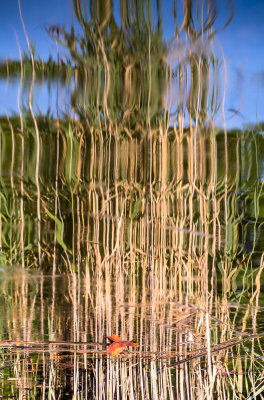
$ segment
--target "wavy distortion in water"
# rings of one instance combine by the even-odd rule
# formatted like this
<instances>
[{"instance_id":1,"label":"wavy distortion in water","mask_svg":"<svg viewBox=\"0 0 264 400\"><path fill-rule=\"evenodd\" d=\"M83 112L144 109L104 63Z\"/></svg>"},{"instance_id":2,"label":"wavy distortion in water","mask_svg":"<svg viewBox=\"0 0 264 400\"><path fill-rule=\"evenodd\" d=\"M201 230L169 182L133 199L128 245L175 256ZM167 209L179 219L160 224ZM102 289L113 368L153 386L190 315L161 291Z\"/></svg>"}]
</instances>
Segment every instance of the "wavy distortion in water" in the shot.
<instances>
[{"instance_id":1,"label":"wavy distortion in water","mask_svg":"<svg viewBox=\"0 0 264 400\"><path fill-rule=\"evenodd\" d=\"M182 14L174 9L175 31L173 41L168 44L163 37L160 3L120 1L120 24L116 23L111 2L89 1L89 13L85 14L85 3L75 0L74 5L79 27L69 32L58 26L50 27L49 34L69 48L68 61L42 63L25 56L21 63L9 63L8 72L20 80L18 114L1 117L0 179L1 189L0 205L1 317L0 329L2 362L1 394L29 398L64 398L129 399L226 398L243 395L251 400L262 392L263 368L263 234L263 139L260 126L245 131L216 128L222 109L224 89L219 83L224 76L223 61L213 51L214 25L217 16L215 3L208 1L201 10L200 4L184 1ZM40 77L60 81L57 86L68 93L54 115L37 113L33 88ZM139 346L124 351L117 357L107 354L106 336L116 334L125 340L136 339ZM1 78L5 77L5 66L0 67Z\"/></svg>"}]
</instances>

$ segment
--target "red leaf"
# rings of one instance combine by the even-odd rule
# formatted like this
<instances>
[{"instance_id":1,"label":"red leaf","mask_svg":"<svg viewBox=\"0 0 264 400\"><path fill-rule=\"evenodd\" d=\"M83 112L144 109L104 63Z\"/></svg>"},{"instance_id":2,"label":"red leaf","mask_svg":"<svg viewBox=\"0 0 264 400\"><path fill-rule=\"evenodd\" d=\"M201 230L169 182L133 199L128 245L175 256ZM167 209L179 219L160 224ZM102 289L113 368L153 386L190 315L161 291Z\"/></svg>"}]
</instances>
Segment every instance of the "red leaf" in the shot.
<instances>
[{"instance_id":1,"label":"red leaf","mask_svg":"<svg viewBox=\"0 0 264 400\"><path fill-rule=\"evenodd\" d=\"M108 335L107 337L111 342L115 342L122 341L122 339L118 336L114 334L113 335L109 337Z\"/></svg>"},{"instance_id":2,"label":"red leaf","mask_svg":"<svg viewBox=\"0 0 264 400\"><path fill-rule=\"evenodd\" d=\"M120 342L114 342L108 346L107 349L107 353L109 353L113 355L114 356L118 355L119 354L125 349L125 345L124 345Z\"/></svg>"},{"instance_id":3,"label":"red leaf","mask_svg":"<svg viewBox=\"0 0 264 400\"><path fill-rule=\"evenodd\" d=\"M123 340L118 336L114 334L112 336L108 337L107 337L112 343L108 346L107 347L107 353L111 354L114 356L118 355L119 354L123 351L126 346L136 347L137 345L134 340L132 341L125 341Z\"/></svg>"}]
</instances>

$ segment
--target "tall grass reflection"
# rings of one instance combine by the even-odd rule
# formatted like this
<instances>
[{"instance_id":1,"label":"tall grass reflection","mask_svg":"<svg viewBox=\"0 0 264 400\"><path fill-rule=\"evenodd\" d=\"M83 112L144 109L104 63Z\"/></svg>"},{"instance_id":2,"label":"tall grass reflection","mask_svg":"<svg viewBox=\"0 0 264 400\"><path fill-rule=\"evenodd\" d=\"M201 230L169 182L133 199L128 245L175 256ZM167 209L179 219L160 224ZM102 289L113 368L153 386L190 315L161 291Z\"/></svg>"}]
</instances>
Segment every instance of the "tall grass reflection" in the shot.
<instances>
[{"instance_id":1,"label":"tall grass reflection","mask_svg":"<svg viewBox=\"0 0 264 400\"><path fill-rule=\"evenodd\" d=\"M174 34L170 44L164 38L161 2L120 1L120 24L116 19L112 2L83 2L75 0L73 4L79 26L69 29L57 26L50 27L49 34L68 50L68 59L43 63L37 60L32 45L19 62L0 66L0 76L19 74L18 114L0 117L0 216L1 316L0 322L3 384L2 392L27 398L71 396L82 399L161 399L226 398L239 395L251 398L262 391L263 352L262 348L263 266L262 242L263 216L263 139L258 126L243 131L218 128L216 122L223 113L224 89L225 63L213 49L216 16L216 2L198 3L184 0L182 14L178 12L178 5L173 4ZM70 94L57 107L56 112L44 114L36 111L35 84L44 77L61 81ZM107 355L105 337L115 334L127 340L136 337L139 347L115 357Z\"/></svg>"}]
</instances>

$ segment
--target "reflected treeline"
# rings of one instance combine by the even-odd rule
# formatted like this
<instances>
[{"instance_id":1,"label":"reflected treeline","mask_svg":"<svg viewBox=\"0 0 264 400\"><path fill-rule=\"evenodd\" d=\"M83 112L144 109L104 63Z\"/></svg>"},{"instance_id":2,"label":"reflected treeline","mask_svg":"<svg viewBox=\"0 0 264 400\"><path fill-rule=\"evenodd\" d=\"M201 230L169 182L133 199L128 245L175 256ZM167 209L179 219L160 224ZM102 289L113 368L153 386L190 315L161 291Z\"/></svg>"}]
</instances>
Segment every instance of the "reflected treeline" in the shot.
<instances>
[{"instance_id":1,"label":"reflected treeline","mask_svg":"<svg viewBox=\"0 0 264 400\"><path fill-rule=\"evenodd\" d=\"M55 65L52 60L38 65L31 48L29 57L18 64L8 63L9 72L19 68L21 86L28 81L28 93L19 97L17 114L2 116L0 120L0 265L20 265L23 273L20 281L3 279L1 303L8 319L1 332L3 340L32 340L37 347L39 336L44 341L31 358L23 357L24 369L14 371L21 388L30 387L31 371L41 371L41 391L56 399L65 390L82 398L112 399L116 398L159 399L225 398L239 393L247 396L258 389L255 383L260 378L259 365L253 362L242 340L245 334L258 334L259 306L263 304L263 262L262 258L263 202L263 139L261 125L243 131L219 129L215 122L224 108L223 62L213 48L217 10L215 2L171 2L173 30L170 42L164 35L166 20L161 1L145 2L120 0L118 14L112 1L73 2L78 24L69 30L59 26L50 27L49 34L68 51L68 58ZM41 68L48 78L67 79L69 96L51 113L36 112L34 90ZM116 359L106 358L104 336L114 333L125 339L137 338L141 348ZM53 275L46 291L43 274L29 285L25 274L31 268ZM46 337L68 342L66 351L51 349ZM260 339L257 346L251 337L251 352L263 357ZM88 351L76 348L76 341L89 342ZM181 315L186 323L180 329L174 315ZM66 273L65 281L57 286L56 280L59 273ZM244 311L236 311L241 303L246 303ZM22 357L21 351L15 347L14 353ZM229 309L230 301L235 311Z\"/></svg>"},{"instance_id":2,"label":"reflected treeline","mask_svg":"<svg viewBox=\"0 0 264 400\"><path fill-rule=\"evenodd\" d=\"M41 58L36 59L33 52L34 59L34 63L35 75L34 79L36 83L48 81L56 81L59 79L62 84L66 85L70 80L73 74L71 65L69 60L67 63L60 59L57 61L55 61L50 57L48 61L46 62L40 59ZM32 62L30 57L25 52L20 61L15 61L7 59L5 62L1 61L0 64L0 79L4 80L8 82L9 78L13 82L16 78L18 79L22 76L24 86L26 87L30 86L31 81L32 77Z\"/></svg>"},{"instance_id":3,"label":"reflected treeline","mask_svg":"<svg viewBox=\"0 0 264 400\"><path fill-rule=\"evenodd\" d=\"M212 45L215 32L214 26L217 15L216 3L211 1L203 3L191 1L171 2L172 17L167 8L163 10L160 0L138 2L132 1L106 2L74 0L73 5L78 23L68 31L63 27L56 25L47 30L48 34L62 46L63 56L56 62L50 58L47 63L35 57L35 48L31 45L28 56L25 52L20 62L1 63L0 77L7 79L16 75L23 78L21 83L25 86L31 86L32 59L34 62L34 82L57 79L64 85L72 90L66 101L70 113L73 109L82 123L98 127L103 119L110 125L113 121L127 125L133 129L138 121L145 127L147 122L157 126L157 119L177 118L179 124L202 123L218 114L221 104L223 84L218 82L219 74L223 63L214 52ZM172 28L166 40L164 36L167 20L170 16ZM226 25L232 18L232 12L227 18Z\"/></svg>"}]
</instances>

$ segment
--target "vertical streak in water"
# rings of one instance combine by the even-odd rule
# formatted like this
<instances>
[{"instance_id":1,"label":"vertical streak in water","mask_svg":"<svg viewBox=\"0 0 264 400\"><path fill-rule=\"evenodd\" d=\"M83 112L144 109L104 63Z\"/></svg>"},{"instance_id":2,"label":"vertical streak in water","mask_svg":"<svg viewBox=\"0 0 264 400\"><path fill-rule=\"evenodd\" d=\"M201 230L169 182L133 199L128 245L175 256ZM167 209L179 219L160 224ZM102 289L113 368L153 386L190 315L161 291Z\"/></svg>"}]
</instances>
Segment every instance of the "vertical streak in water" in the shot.
<instances>
[{"instance_id":1,"label":"vertical streak in water","mask_svg":"<svg viewBox=\"0 0 264 400\"><path fill-rule=\"evenodd\" d=\"M29 98L28 102L31 115L34 123L36 138L37 153L36 157L35 180L37 192L37 216L38 222L37 226L38 236L38 254L39 268L41 265L41 257L40 234L40 224L41 220L40 207L40 197L39 174L40 150L40 140L38 127L36 119L33 110L32 105L33 89L35 77L34 57L32 51L27 33L25 27L22 15L21 9L20 0L18 0L18 4L19 8L20 18L23 28L24 33L26 38L28 49L29 50L32 64L32 78L30 86Z\"/></svg>"},{"instance_id":2,"label":"vertical streak in water","mask_svg":"<svg viewBox=\"0 0 264 400\"><path fill-rule=\"evenodd\" d=\"M0 252L2 249L2 196L0 196ZM0 180L2 176L2 130L0 125Z\"/></svg>"},{"instance_id":3,"label":"vertical streak in water","mask_svg":"<svg viewBox=\"0 0 264 400\"><path fill-rule=\"evenodd\" d=\"M13 230L13 220L15 208L15 202L14 183L13 179L14 171L14 159L15 145L14 130L9 118L7 114L7 118L9 125L11 133L12 148L11 152L11 156L10 175L10 180L12 196L12 200L11 215L12 216L11 220L12 222L10 227L11 233ZM12 235L10 238L10 246L9 251L10 249L10 260L12 260L13 256L13 250ZM16 247L14 250L16 254Z\"/></svg>"},{"instance_id":4,"label":"vertical streak in water","mask_svg":"<svg viewBox=\"0 0 264 400\"><path fill-rule=\"evenodd\" d=\"M106 212L109 217L110 217L111 213L111 206L109 198L110 190L110 173L111 159L110 154L111 156L111 132L109 132L109 136L108 155L108 166L106 171L105 172L105 176L107 180L106 185L106 199L107 203ZM107 257L108 257L109 253L109 246L110 226L110 218L106 218L106 234L104 238L103 236L103 240L106 241L105 245L105 249ZM108 262L105 267L108 268Z\"/></svg>"},{"instance_id":5,"label":"vertical streak in water","mask_svg":"<svg viewBox=\"0 0 264 400\"><path fill-rule=\"evenodd\" d=\"M41 332L42 340L44 340L44 322L45 318L44 311L44 303L43 288L44 280L43 275L41 275L40 284L40 294L41 312ZM45 354L44 352L42 356L43 368L43 377L44 375L43 384L43 400L45 391L44 388L45 388L44 383L46 381L45 376L46 378L46 363ZM53 322L51 319L51 325L50 329L52 330ZM49 333L50 335L50 332Z\"/></svg>"},{"instance_id":6,"label":"vertical streak in water","mask_svg":"<svg viewBox=\"0 0 264 400\"><path fill-rule=\"evenodd\" d=\"M21 161L20 184L20 188L21 192L20 197L20 204L21 224L20 241L21 245L21 249L22 267L23 268L25 267L24 250L24 228L25 224L24 217L24 137L23 122L22 113L20 107L20 97L21 89L23 78L23 69L22 56L20 48L19 43L18 44L19 53L20 59L20 65L21 69L20 74L20 78L17 97L17 103L20 120L21 138ZM16 36L17 41L18 43L18 38Z\"/></svg>"},{"instance_id":7,"label":"vertical streak in water","mask_svg":"<svg viewBox=\"0 0 264 400\"><path fill-rule=\"evenodd\" d=\"M56 139L56 166L55 187L55 206L54 215L57 219L58 207L59 198L58 193L58 187L59 167L59 153L60 149L59 144L59 120L58 99L58 83L57 86L57 94L56 99L57 105L56 103L57 113L56 128L57 132ZM56 241L57 228L57 224L55 224L54 231L54 241L53 262L53 269L52 273L54 277L56 273L56 247L57 239Z\"/></svg>"},{"instance_id":8,"label":"vertical streak in water","mask_svg":"<svg viewBox=\"0 0 264 400\"><path fill-rule=\"evenodd\" d=\"M76 203L77 211L76 209L77 217L77 244L76 242L77 250L77 269L78 279L80 279L80 270L81 252L81 245L80 247L81 241L81 225L82 227L80 216L80 198L78 194L76 197Z\"/></svg>"},{"instance_id":9,"label":"vertical streak in water","mask_svg":"<svg viewBox=\"0 0 264 400\"><path fill-rule=\"evenodd\" d=\"M224 79L223 90L222 111L223 122L224 132L225 154L225 165L226 169L225 174L225 195L224 199L225 211L225 227L227 227L228 219L227 201L228 187L227 177L228 175L228 151L227 136L227 132L225 116L225 112L224 108L225 106L225 102L226 90L225 92L226 87L227 77L227 72L225 58L223 53L221 50L222 54L222 57L224 69ZM225 237L225 248L226 250L227 242L227 230L226 228Z\"/></svg>"},{"instance_id":10,"label":"vertical streak in water","mask_svg":"<svg viewBox=\"0 0 264 400\"><path fill-rule=\"evenodd\" d=\"M148 70L149 76L148 99L148 129L150 137L149 138L149 186L150 208L150 215L151 219L150 226L151 232L150 230L151 252L151 285L152 291L154 288L154 254L153 231L153 204L152 181L152 168L153 156L152 152L153 140L151 127L150 114L151 87L151 62L150 47L151 43L150 34L150 21L148 21L148 31L149 35L148 52ZM148 231L148 223L147 225L147 233ZM149 246L149 243L146 244ZM148 219L148 212L147 217Z\"/></svg>"}]
</instances>

